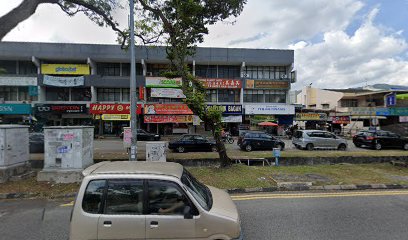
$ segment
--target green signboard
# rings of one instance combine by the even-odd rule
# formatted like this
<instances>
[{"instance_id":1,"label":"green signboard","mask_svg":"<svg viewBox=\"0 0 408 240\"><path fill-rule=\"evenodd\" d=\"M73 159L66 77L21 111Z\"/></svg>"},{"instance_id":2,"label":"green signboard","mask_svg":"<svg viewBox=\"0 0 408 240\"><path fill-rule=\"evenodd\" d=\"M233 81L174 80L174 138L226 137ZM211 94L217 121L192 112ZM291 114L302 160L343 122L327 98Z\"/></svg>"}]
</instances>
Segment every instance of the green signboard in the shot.
<instances>
[{"instance_id":1,"label":"green signboard","mask_svg":"<svg viewBox=\"0 0 408 240\"><path fill-rule=\"evenodd\" d=\"M31 104L0 104L0 114L6 115L10 115L27 114L31 114Z\"/></svg>"}]
</instances>

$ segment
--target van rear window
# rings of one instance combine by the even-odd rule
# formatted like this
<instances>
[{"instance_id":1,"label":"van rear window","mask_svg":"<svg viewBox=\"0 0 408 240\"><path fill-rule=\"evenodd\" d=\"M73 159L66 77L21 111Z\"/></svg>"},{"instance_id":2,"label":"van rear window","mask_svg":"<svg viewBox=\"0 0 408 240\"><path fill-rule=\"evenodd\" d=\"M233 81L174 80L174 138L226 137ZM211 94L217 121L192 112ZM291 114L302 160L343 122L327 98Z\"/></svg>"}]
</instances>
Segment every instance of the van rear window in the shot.
<instances>
[{"instance_id":1,"label":"van rear window","mask_svg":"<svg viewBox=\"0 0 408 240\"><path fill-rule=\"evenodd\" d=\"M88 213L93 213L95 214L100 213L100 209L104 192L104 191L106 184L106 180L92 180L94 181L90 181L88 185L84 194L82 205L83 210Z\"/></svg>"}]
</instances>

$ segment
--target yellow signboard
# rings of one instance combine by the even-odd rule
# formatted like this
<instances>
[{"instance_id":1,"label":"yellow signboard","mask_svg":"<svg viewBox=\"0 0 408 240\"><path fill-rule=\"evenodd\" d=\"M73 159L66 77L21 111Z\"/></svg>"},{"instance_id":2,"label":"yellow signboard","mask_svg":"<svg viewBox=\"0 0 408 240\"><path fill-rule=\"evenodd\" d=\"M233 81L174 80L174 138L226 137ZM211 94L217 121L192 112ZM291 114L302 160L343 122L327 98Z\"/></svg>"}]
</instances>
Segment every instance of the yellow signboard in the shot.
<instances>
[{"instance_id":1,"label":"yellow signboard","mask_svg":"<svg viewBox=\"0 0 408 240\"><path fill-rule=\"evenodd\" d=\"M42 64L41 67L41 73L44 74L67 75L90 75L90 70L89 65L85 64Z\"/></svg>"},{"instance_id":2,"label":"yellow signboard","mask_svg":"<svg viewBox=\"0 0 408 240\"><path fill-rule=\"evenodd\" d=\"M102 116L102 120L115 121L130 121L130 114L103 114Z\"/></svg>"}]
</instances>

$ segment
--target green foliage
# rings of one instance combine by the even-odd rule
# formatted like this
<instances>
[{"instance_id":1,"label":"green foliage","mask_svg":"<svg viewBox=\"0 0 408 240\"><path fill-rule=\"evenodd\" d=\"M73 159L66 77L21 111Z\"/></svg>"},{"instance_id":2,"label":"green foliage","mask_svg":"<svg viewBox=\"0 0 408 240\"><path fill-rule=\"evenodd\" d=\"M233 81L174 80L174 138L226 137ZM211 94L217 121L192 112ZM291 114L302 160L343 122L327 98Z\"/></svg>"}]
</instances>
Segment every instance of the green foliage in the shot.
<instances>
[{"instance_id":1,"label":"green foliage","mask_svg":"<svg viewBox=\"0 0 408 240\"><path fill-rule=\"evenodd\" d=\"M2 74L6 74L7 72L4 68L0 68L0 76Z\"/></svg>"}]
</instances>

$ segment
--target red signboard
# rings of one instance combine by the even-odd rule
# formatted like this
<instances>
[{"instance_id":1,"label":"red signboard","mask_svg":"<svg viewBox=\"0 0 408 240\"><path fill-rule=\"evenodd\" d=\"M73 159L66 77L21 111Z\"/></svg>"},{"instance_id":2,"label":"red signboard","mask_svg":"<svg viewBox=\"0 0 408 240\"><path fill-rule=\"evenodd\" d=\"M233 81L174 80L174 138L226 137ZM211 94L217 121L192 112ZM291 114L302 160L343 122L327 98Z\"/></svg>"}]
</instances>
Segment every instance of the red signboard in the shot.
<instances>
[{"instance_id":1,"label":"red signboard","mask_svg":"<svg viewBox=\"0 0 408 240\"><path fill-rule=\"evenodd\" d=\"M193 121L193 115L145 115L144 118L144 123L192 123Z\"/></svg>"},{"instance_id":2,"label":"red signboard","mask_svg":"<svg viewBox=\"0 0 408 240\"><path fill-rule=\"evenodd\" d=\"M90 104L90 113L93 114L97 115L102 114L130 114L130 104ZM141 114L142 112L142 106L141 104L137 104L137 114Z\"/></svg>"},{"instance_id":3,"label":"red signboard","mask_svg":"<svg viewBox=\"0 0 408 240\"><path fill-rule=\"evenodd\" d=\"M242 82L241 80L231 79L200 79L202 82L205 88L210 89L238 89L242 88Z\"/></svg>"},{"instance_id":4,"label":"red signboard","mask_svg":"<svg viewBox=\"0 0 408 240\"><path fill-rule=\"evenodd\" d=\"M162 114L166 115L183 114L193 114L193 113L188 107L186 104L145 104L144 110L144 114L158 114L158 115Z\"/></svg>"},{"instance_id":5,"label":"red signboard","mask_svg":"<svg viewBox=\"0 0 408 240\"><path fill-rule=\"evenodd\" d=\"M144 87L140 87L139 90L139 99L144 100L145 92L145 88Z\"/></svg>"},{"instance_id":6,"label":"red signboard","mask_svg":"<svg viewBox=\"0 0 408 240\"><path fill-rule=\"evenodd\" d=\"M349 124L350 122L350 117L348 116L336 116L338 117L333 116L332 119L332 123L335 124Z\"/></svg>"}]
</instances>

